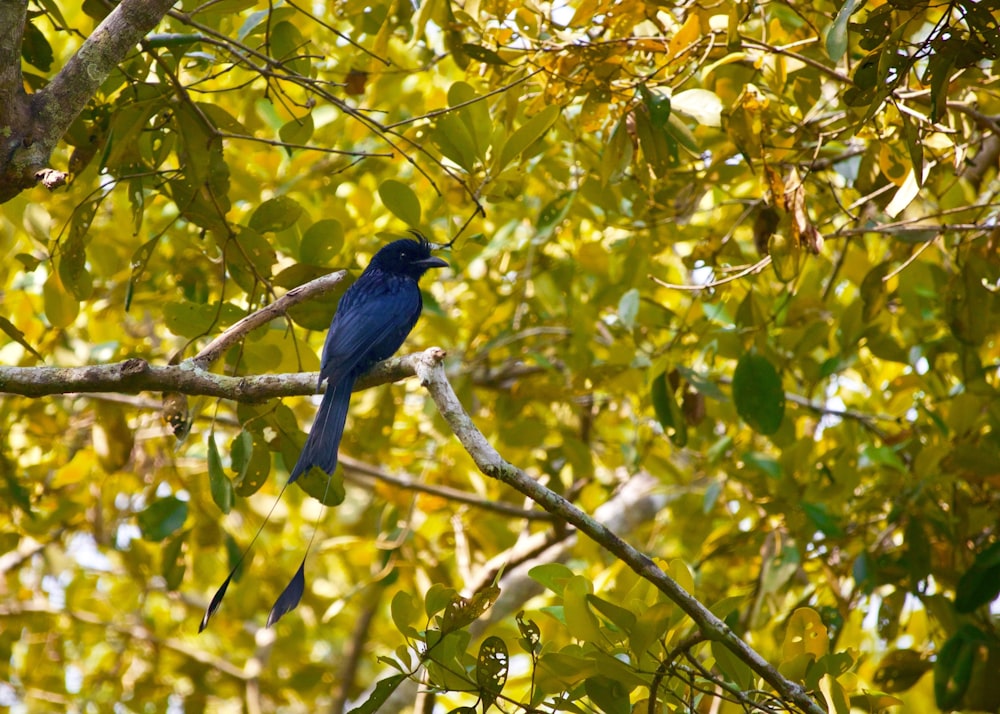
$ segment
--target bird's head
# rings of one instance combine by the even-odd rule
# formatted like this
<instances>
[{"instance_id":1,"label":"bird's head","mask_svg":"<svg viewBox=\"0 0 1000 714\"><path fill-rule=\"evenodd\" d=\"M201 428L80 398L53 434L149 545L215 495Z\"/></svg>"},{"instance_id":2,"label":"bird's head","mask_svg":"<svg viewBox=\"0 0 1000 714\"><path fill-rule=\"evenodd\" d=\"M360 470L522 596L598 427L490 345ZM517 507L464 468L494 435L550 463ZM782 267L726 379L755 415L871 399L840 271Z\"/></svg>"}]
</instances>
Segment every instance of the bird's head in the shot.
<instances>
[{"instance_id":1,"label":"bird's head","mask_svg":"<svg viewBox=\"0 0 1000 714\"><path fill-rule=\"evenodd\" d=\"M376 268L384 272L408 276L418 279L428 270L432 268L448 267L448 262L431 254L431 244L419 233L413 232L417 239L403 239L394 241L382 247L371 260L370 267Z\"/></svg>"}]
</instances>

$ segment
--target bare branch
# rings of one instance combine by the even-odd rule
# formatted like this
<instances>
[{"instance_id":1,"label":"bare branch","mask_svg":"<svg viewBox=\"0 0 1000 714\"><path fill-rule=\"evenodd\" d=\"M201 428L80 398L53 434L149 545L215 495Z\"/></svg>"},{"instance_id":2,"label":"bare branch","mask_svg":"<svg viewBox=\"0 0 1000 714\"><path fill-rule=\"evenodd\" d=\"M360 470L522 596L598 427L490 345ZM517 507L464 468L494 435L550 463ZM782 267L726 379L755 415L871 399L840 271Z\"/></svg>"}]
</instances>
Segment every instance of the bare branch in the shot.
<instances>
[{"instance_id":1,"label":"bare branch","mask_svg":"<svg viewBox=\"0 0 1000 714\"><path fill-rule=\"evenodd\" d=\"M224 332L196 355L192 360L195 366L203 369L212 364L229 348L241 340L254 329L286 313L289 308L297 304L330 291L346 277L346 271L342 270L329 274L295 287L273 302L240 320Z\"/></svg>"},{"instance_id":2,"label":"bare branch","mask_svg":"<svg viewBox=\"0 0 1000 714\"><path fill-rule=\"evenodd\" d=\"M212 373L198 368L188 361L176 366L154 366L141 359L134 358L118 363L67 368L51 367L0 367L0 393L36 397L75 393L115 392L121 394L134 394L145 391L175 392L192 396L211 396L242 402L258 402L274 398L315 394L319 374L315 372L234 377ZM402 380L415 374L412 355L387 360L376 365L355 384L355 391Z\"/></svg>"},{"instance_id":3,"label":"bare branch","mask_svg":"<svg viewBox=\"0 0 1000 714\"><path fill-rule=\"evenodd\" d=\"M610 553L632 568L638 575L654 585L689 616L707 639L720 642L773 687L782 697L810 714L823 714L824 710L812 699L803 687L782 675L723 622L656 565L653 560L630 545L604 525L502 458L474 424L451 387L443 368L443 350L433 349L412 356L417 375L430 393L442 415L483 474L499 480L514 488L554 515L574 526Z\"/></svg>"}]
</instances>

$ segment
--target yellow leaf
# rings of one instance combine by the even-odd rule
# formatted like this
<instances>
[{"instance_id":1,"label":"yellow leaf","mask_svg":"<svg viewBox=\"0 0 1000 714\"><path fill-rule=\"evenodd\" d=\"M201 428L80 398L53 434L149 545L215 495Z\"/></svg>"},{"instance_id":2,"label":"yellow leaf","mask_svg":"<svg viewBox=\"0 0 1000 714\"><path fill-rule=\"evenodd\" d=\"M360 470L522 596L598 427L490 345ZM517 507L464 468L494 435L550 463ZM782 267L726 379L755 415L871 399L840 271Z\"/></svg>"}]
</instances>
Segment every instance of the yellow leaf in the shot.
<instances>
[{"instance_id":1,"label":"yellow leaf","mask_svg":"<svg viewBox=\"0 0 1000 714\"><path fill-rule=\"evenodd\" d=\"M668 60L677 59L681 57L690 50L690 46L698 40L701 35L701 25L698 17L696 13L690 13L684 23L678 30L671 39L669 43L667 56Z\"/></svg>"},{"instance_id":2,"label":"yellow leaf","mask_svg":"<svg viewBox=\"0 0 1000 714\"><path fill-rule=\"evenodd\" d=\"M789 621L783 645L782 656L784 660L790 660L802 654L808 654L818 659L827 653L829 646L829 640L827 630L818 613L810 608L799 608L793 614Z\"/></svg>"}]
</instances>

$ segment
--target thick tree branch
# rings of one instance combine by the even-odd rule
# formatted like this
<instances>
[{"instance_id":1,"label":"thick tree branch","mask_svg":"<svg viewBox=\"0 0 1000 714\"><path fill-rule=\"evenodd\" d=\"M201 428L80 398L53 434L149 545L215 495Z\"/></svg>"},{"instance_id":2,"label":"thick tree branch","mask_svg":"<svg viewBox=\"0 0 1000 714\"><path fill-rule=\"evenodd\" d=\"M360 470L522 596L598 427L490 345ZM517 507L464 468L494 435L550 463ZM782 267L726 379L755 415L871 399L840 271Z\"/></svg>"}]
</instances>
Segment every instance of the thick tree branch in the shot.
<instances>
[{"instance_id":1,"label":"thick tree branch","mask_svg":"<svg viewBox=\"0 0 1000 714\"><path fill-rule=\"evenodd\" d=\"M119 363L68 368L48 367L0 367L0 394L12 394L31 397L40 397L71 393L111 392L133 394L145 391L175 392L191 396L211 396L242 402L258 402L274 398L315 394L319 374L315 372L234 377L208 372L187 361L177 366L154 366L141 359L130 359ZM413 360L420 355L391 358L378 364L355 384L355 391L404 379L415 374Z\"/></svg>"},{"instance_id":2,"label":"thick tree branch","mask_svg":"<svg viewBox=\"0 0 1000 714\"><path fill-rule=\"evenodd\" d=\"M124 0L112 10L47 86L28 99L20 82L20 40L23 30L25 1L21 0L0 0L0 27L11 28L0 40L0 106L9 107L2 111L12 114L14 121L4 122L8 134L4 141L6 151L0 157L0 202L6 201L40 181L52 189L66 180L66 173L47 167L49 158L57 143L108 76L146 34L156 26L176 0ZM9 53L16 41L16 53L12 59ZM12 29L7 21L16 23ZM6 100L14 100L9 106Z\"/></svg>"},{"instance_id":3,"label":"thick tree branch","mask_svg":"<svg viewBox=\"0 0 1000 714\"><path fill-rule=\"evenodd\" d=\"M9 114L23 105L24 94L21 66L21 48L27 8L27 0L0 0L0 128L13 122Z\"/></svg>"},{"instance_id":4,"label":"thick tree branch","mask_svg":"<svg viewBox=\"0 0 1000 714\"><path fill-rule=\"evenodd\" d=\"M430 393L442 415L483 474L497 479L511 486L554 515L574 526L610 553L625 563L643 578L653 584L692 619L706 638L723 644L769 684L788 702L811 714L824 714L824 710L809 695L804 688L781 675L775 668L738 636L721 620L671 578L648 557L627 543L604 525L502 458L474 424L455 394L443 369L443 350L433 349L412 357L417 376Z\"/></svg>"}]
</instances>

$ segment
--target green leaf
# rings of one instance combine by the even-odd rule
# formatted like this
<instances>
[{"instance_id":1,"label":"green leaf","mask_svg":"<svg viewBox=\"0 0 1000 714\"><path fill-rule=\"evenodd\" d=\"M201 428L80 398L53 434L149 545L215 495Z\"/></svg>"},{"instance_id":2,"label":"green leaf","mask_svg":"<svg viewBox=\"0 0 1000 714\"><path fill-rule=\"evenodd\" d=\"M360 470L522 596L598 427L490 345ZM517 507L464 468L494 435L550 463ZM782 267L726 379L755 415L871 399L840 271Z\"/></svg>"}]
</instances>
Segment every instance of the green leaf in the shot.
<instances>
[{"instance_id":1,"label":"green leaf","mask_svg":"<svg viewBox=\"0 0 1000 714\"><path fill-rule=\"evenodd\" d=\"M625 634L630 634L635 626L636 620L635 616L631 611L614 604L595 595L588 594L585 599L589 605L605 617L617 628Z\"/></svg>"},{"instance_id":2,"label":"green leaf","mask_svg":"<svg viewBox=\"0 0 1000 714\"><path fill-rule=\"evenodd\" d=\"M507 140L500 153L500 157L496 165L497 172L501 171L524 151L541 138L555 122L560 115L562 107L556 104L552 104L539 112L514 132Z\"/></svg>"},{"instance_id":3,"label":"green leaf","mask_svg":"<svg viewBox=\"0 0 1000 714\"><path fill-rule=\"evenodd\" d=\"M0 316L0 330L13 340L19 344L27 351L40 360L44 359L41 354L36 351L24 338L24 333L21 331L12 323L6 317Z\"/></svg>"},{"instance_id":4,"label":"green leaf","mask_svg":"<svg viewBox=\"0 0 1000 714\"><path fill-rule=\"evenodd\" d=\"M666 370L655 377L651 384L651 398L657 419L673 444L679 447L684 447L687 443L687 424L676 398L674 390L670 385Z\"/></svg>"},{"instance_id":5,"label":"green leaf","mask_svg":"<svg viewBox=\"0 0 1000 714\"><path fill-rule=\"evenodd\" d=\"M405 590L399 590L393 597L390 607L390 613L394 624L401 634L408 638L414 638L418 636L414 626L420 614L420 609L413 594Z\"/></svg>"},{"instance_id":6,"label":"green leaf","mask_svg":"<svg viewBox=\"0 0 1000 714\"><path fill-rule=\"evenodd\" d=\"M180 337L193 338L203 335L210 329L218 315L218 306L184 301L168 302L163 308L164 325L172 332Z\"/></svg>"},{"instance_id":7,"label":"green leaf","mask_svg":"<svg viewBox=\"0 0 1000 714\"><path fill-rule=\"evenodd\" d=\"M629 714L632 710L630 702L628 689L619 681L603 675L586 678L584 685L585 692L598 709L606 714Z\"/></svg>"},{"instance_id":8,"label":"green leaf","mask_svg":"<svg viewBox=\"0 0 1000 714\"><path fill-rule=\"evenodd\" d=\"M247 223L256 233L277 232L284 230L292 226L302 214L303 210L300 204L293 198L286 196L279 196L268 200L258 206Z\"/></svg>"},{"instance_id":9,"label":"green leaf","mask_svg":"<svg viewBox=\"0 0 1000 714\"><path fill-rule=\"evenodd\" d=\"M618 316L623 325L629 330L634 330L635 324L639 309L640 295L638 289L632 288L624 293L620 299L618 305Z\"/></svg>"},{"instance_id":10,"label":"green leaf","mask_svg":"<svg viewBox=\"0 0 1000 714\"><path fill-rule=\"evenodd\" d=\"M785 398L780 377L771 363L763 356L753 353L747 353L739 361L733 375L733 396L737 412L755 431L765 435L774 434L780 427L784 416Z\"/></svg>"},{"instance_id":11,"label":"green leaf","mask_svg":"<svg viewBox=\"0 0 1000 714\"><path fill-rule=\"evenodd\" d=\"M328 475L318 467L313 467L299 477L295 482L301 489L324 505L333 507L342 504L346 494L344 484L342 467L338 464L333 474Z\"/></svg>"},{"instance_id":12,"label":"green leaf","mask_svg":"<svg viewBox=\"0 0 1000 714\"><path fill-rule=\"evenodd\" d=\"M155 501L137 516L137 524L144 539L152 541L159 541L163 540L181 528L188 515L188 503L174 496L169 496Z\"/></svg>"},{"instance_id":13,"label":"green leaf","mask_svg":"<svg viewBox=\"0 0 1000 714\"><path fill-rule=\"evenodd\" d=\"M79 303L73 296L68 293L59 277L58 273L51 273L43 286L43 303L46 318L53 327L64 328L73 323L79 313Z\"/></svg>"},{"instance_id":14,"label":"green leaf","mask_svg":"<svg viewBox=\"0 0 1000 714\"><path fill-rule=\"evenodd\" d=\"M378 192L383 204L397 217L409 226L416 228L420 226L421 208L419 200L415 192L408 186L400 181L392 180L386 180L379 185Z\"/></svg>"},{"instance_id":15,"label":"green leaf","mask_svg":"<svg viewBox=\"0 0 1000 714\"><path fill-rule=\"evenodd\" d=\"M301 117L293 119L284 124L279 130L279 136L282 141L290 144L307 145L312 138L315 128L312 113L308 113ZM291 147L288 152L292 152Z\"/></svg>"},{"instance_id":16,"label":"green leaf","mask_svg":"<svg viewBox=\"0 0 1000 714\"><path fill-rule=\"evenodd\" d=\"M540 239L547 236L565 219L576 196L576 191L566 191L548 203L539 213L536 224L537 237Z\"/></svg>"},{"instance_id":17,"label":"green leaf","mask_svg":"<svg viewBox=\"0 0 1000 714\"><path fill-rule=\"evenodd\" d=\"M161 573L166 583L167 590L171 592L178 590L183 581L186 568L183 555L183 544L190 530L185 530L167 542L164 547L162 553Z\"/></svg>"},{"instance_id":18,"label":"green leaf","mask_svg":"<svg viewBox=\"0 0 1000 714\"><path fill-rule=\"evenodd\" d=\"M214 430L209 433L208 444L208 469L210 484L210 489L213 500L224 514L228 514L232 507L234 496L232 483L224 472L220 455L215 440Z\"/></svg>"},{"instance_id":19,"label":"green leaf","mask_svg":"<svg viewBox=\"0 0 1000 714\"><path fill-rule=\"evenodd\" d=\"M239 464L239 475L233 483L235 493L244 498L256 493L266 481L271 467L271 456L266 440L262 433L251 431L249 448L243 433L235 440L232 449L232 457L234 470Z\"/></svg>"},{"instance_id":20,"label":"green leaf","mask_svg":"<svg viewBox=\"0 0 1000 714\"><path fill-rule=\"evenodd\" d=\"M970 683L979 648L988 641L984 633L972 624L965 624L950 638L943 645L937 655L934 667L934 689L937 706L942 710L948 711L959 706L965 696Z\"/></svg>"},{"instance_id":21,"label":"green leaf","mask_svg":"<svg viewBox=\"0 0 1000 714\"><path fill-rule=\"evenodd\" d=\"M476 679L482 699L484 712L500 695L506 682L508 674L509 656L506 644L499 636L489 636L482 642L477 656Z\"/></svg>"},{"instance_id":22,"label":"green leaf","mask_svg":"<svg viewBox=\"0 0 1000 714\"><path fill-rule=\"evenodd\" d=\"M486 64L497 66L503 66L509 64L496 52L488 48L478 45L470 43L463 43L462 46L464 53L473 59Z\"/></svg>"},{"instance_id":23,"label":"green leaf","mask_svg":"<svg viewBox=\"0 0 1000 714\"><path fill-rule=\"evenodd\" d=\"M378 681L369 698L358 706L348 712L348 714L375 714L389 698L392 694L408 676L406 673L402 673L389 676Z\"/></svg>"},{"instance_id":24,"label":"green leaf","mask_svg":"<svg viewBox=\"0 0 1000 714\"><path fill-rule=\"evenodd\" d=\"M829 537L843 537L844 531L837 521L837 519L830 514L828 506L822 503L817 504L802 502L801 506L806 516L816 528Z\"/></svg>"},{"instance_id":25,"label":"green leaf","mask_svg":"<svg viewBox=\"0 0 1000 714\"><path fill-rule=\"evenodd\" d=\"M575 577L573 571L566 566L560 563L550 563L532 567L529 571L529 577L553 592L559 595L563 594L567 582Z\"/></svg>"},{"instance_id":26,"label":"green leaf","mask_svg":"<svg viewBox=\"0 0 1000 714\"><path fill-rule=\"evenodd\" d=\"M43 32L31 21L24 25L21 43L21 56L26 61L43 72L48 72L51 68L53 57L53 50Z\"/></svg>"},{"instance_id":27,"label":"green leaf","mask_svg":"<svg viewBox=\"0 0 1000 714\"><path fill-rule=\"evenodd\" d=\"M847 50L848 42L848 22L855 9L858 0L845 0L837 14L826 35L826 46L827 54L834 63L838 62Z\"/></svg>"},{"instance_id":28,"label":"green leaf","mask_svg":"<svg viewBox=\"0 0 1000 714\"><path fill-rule=\"evenodd\" d=\"M340 252L343 246L344 231L341 223L335 219L323 219L312 224L306 231L302 238L300 245L299 257L302 262L312 265L323 267L327 267Z\"/></svg>"},{"instance_id":29,"label":"green leaf","mask_svg":"<svg viewBox=\"0 0 1000 714\"><path fill-rule=\"evenodd\" d=\"M563 607L566 624L572 636L582 641L597 644L604 641L597 618L590 609L587 603L586 596L592 593L592 582L581 576L575 576L567 583L563 593Z\"/></svg>"},{"instance_id":30,"label":"green leaf","mask_svg":"<svg viewBox=\"0 0 1000 714\"><path fill-rule=\"evenodd\" d=\"M1000 542L995 542L977 555L972 565L961 577L956 587L955 598L955 609L962 614L968 614L983 606L993 602L1000 594Z\"/></svg>"},{"instance_id":31,"label":"green leaf","mask_svg":"<svg viewBox=\"0 0 1000 714\"><path fill-rule=\"evenodd\" d=\"M468 129L461 119L453 113L448 113L438 118L431 133L430 139L443 155L468 172L473 171L477 161L476 144Z\"/></svg>"}]
</instances>

